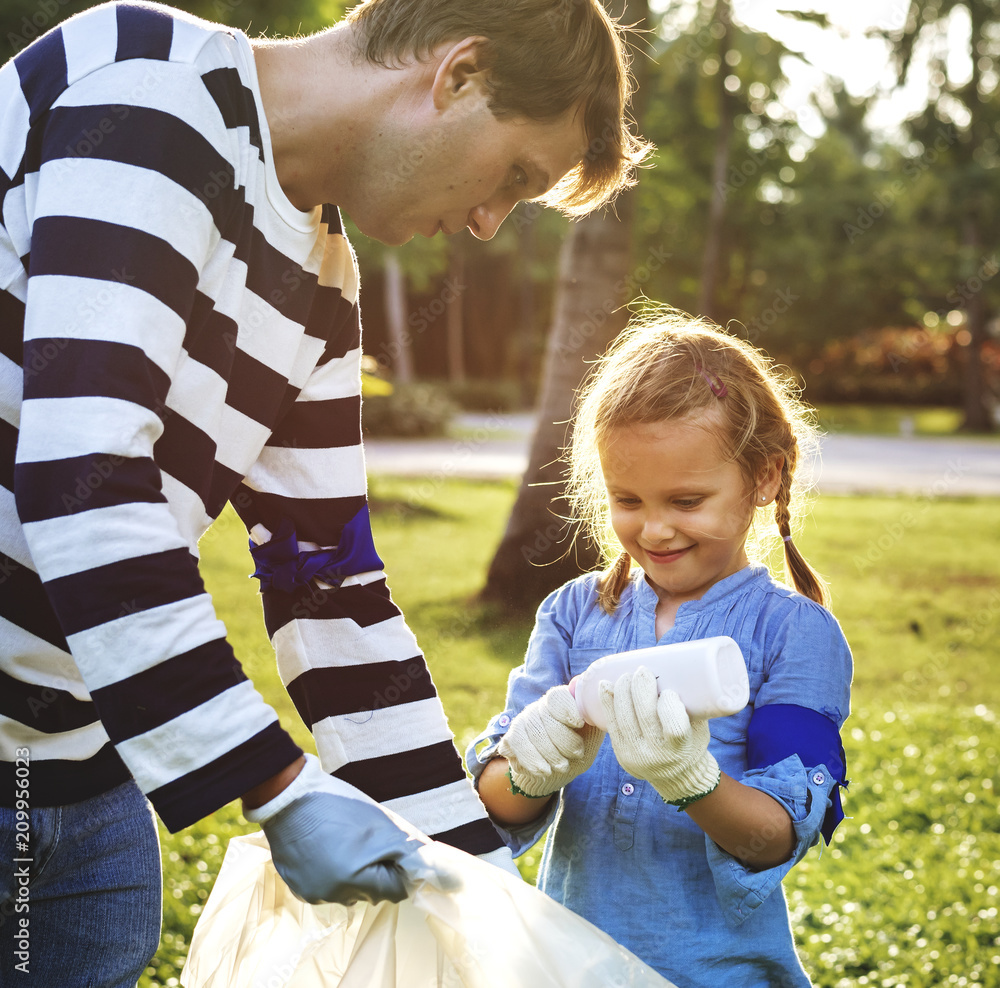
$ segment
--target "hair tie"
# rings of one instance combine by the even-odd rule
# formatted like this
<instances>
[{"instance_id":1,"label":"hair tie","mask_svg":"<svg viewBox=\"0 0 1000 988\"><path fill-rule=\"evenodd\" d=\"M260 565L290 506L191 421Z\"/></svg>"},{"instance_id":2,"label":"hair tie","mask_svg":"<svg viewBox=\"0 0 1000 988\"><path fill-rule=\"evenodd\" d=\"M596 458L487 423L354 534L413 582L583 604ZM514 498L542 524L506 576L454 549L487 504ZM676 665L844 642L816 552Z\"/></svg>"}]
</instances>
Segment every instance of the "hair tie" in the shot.
<instances>
[{"instance_id":1,"label":"hair tie","mask_svg":"<svg viewBox=\"0 0 1000 988\"><path fill-rule=\"evenodd\" d=\"M715 396L719 398L723 398L727 395L728 391L726 387L716 375L712 374L702 367L698 365L697 369L708 385Z\"/></svg>"},{"instance_id":2,"label":"hair tie","mask_svg":"<svg viewBox=\"0 0 1000 988\"><path fill-rule=\"evenodd\" d=\"M792 535L787 535L782 537L783 542L788 542L792 541Z\"/></svg>"}]
</instances>

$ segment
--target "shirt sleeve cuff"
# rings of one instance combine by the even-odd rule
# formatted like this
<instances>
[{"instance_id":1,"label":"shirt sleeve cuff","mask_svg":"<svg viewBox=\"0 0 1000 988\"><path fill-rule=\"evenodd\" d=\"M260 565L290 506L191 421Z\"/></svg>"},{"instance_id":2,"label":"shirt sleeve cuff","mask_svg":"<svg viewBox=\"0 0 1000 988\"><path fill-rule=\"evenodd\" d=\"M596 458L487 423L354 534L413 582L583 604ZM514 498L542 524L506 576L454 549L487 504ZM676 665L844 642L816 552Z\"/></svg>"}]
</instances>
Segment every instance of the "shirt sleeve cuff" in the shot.
<instances>
[{"instance_id":1,"label":"shirt sleeve cuff","mask_svg":"<svg viewBox=\"0 0 1000 988\"><path fill-rule=\"evenodd\" d=\"M471 774L477 791L480 777L487 762L496 756L499 743L509 727L511 720L509 714L503 713L493 718L484 730L470 744L466 753L466 763ZM557 799L550 800L545 812L538 818L522 826L509 829L499 823L491 817L491 821L515 859L535 845L548 828L555 815L561 798L561 793Z\"/></svg>"},{"instance_id":2,"label":"shirt sleeve cuff","mask_svg":"<svg viewBox=\"0 0 1000 988\"><path fill-rule=\"evenodd\" d=\"M794 753L775 765L748 771L741 780L743 784L766 793L784 806L792 819L795 842L793 853L787 861L771 868L754 871L706 837L707 856L715 884L717 897L724 912L735 927L741 925L781 883L791 869L819 839L821 829L838 787L837 777L824 765L806 768Z\"/></svg>"}]
</instances>

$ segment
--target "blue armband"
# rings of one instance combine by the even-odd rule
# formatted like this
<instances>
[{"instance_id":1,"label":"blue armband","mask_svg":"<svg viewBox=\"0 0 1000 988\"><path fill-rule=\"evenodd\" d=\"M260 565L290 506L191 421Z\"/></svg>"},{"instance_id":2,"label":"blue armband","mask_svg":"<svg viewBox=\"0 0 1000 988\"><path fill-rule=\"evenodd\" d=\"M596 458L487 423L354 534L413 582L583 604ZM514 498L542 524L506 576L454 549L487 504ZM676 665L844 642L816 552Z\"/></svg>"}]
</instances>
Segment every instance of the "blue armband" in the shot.
<instances>
[{"instance_id":1,"label":"blue armband","mask_svg":"<svg viewBox=\"0 0 1000 988\"><path fill-rule=\"evenodd\" d=\"M776 764L795 753L807 769L823 764L838 782L831 794L831 803L820 829L828 845L836 827L844 817L839 788L846 785L846 756L842 745L838 726L833 720L813 709L793 704L771 704L755 708L747 728L747 755L748 769L760 768Z\"/></svg>"},{"instance_id":2,"label":"blue armband","mask_svg":"<svg viewBox=\"0 0 1000 988\"><path fill-rule=\"evenodd\" d=\"M250 550L257 568L251 576L260 579L261 590L275 589L292 594L297 587L308 586L313 579L319 579L332 586L340 586L346 576L382 569L384 565L376 551L371 530L369 510L366 504L344 527L338 544L335 548L306 551L299 551L297 538L291 520L284 518L270 541L261 545L250 542Z\"/></svg>"}]
</instances>

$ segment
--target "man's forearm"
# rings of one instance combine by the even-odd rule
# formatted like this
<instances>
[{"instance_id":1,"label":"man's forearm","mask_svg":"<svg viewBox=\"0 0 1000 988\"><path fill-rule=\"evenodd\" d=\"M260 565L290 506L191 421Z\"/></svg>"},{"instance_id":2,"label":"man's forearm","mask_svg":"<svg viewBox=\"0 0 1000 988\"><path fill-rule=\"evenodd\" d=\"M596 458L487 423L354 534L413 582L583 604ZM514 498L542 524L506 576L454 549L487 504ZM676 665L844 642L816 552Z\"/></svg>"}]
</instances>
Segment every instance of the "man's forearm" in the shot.
<instances>
[{"instance_id":1,"label":"man's forearm","mask_svg":"<svg viewBox=\"0 0 1000 988\"><path fill-rule=\"evenodd\" d=\"M244 809L255 809L269 802L281 792L294 780L305 765L305 759L303 755L281 771L243 794L242 799Z\"/></svg>"}]
</instances>

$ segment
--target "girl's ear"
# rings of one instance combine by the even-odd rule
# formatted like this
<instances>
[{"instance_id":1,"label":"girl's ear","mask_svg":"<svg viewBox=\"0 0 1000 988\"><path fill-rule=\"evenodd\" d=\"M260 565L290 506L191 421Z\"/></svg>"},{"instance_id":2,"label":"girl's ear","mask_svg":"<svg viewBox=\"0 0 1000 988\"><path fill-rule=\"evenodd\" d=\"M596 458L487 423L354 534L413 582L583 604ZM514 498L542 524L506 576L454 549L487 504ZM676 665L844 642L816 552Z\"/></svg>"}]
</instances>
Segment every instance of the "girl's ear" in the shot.
<instances>
[{"instance_id":1,"label":"girl's ear","mask_svg":"<svg viewBox=\"0 0 1000 988\"><path fill-rule=\"evenodd\" d=\"M775 454L770 457L764 470L758 479L757 489L758 493L758 503L769 503L776 498L780 490L782 473L785 460L783 454Z\"/></svg>"}]
</instances>

